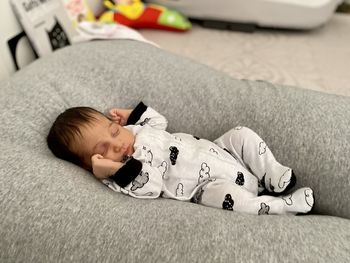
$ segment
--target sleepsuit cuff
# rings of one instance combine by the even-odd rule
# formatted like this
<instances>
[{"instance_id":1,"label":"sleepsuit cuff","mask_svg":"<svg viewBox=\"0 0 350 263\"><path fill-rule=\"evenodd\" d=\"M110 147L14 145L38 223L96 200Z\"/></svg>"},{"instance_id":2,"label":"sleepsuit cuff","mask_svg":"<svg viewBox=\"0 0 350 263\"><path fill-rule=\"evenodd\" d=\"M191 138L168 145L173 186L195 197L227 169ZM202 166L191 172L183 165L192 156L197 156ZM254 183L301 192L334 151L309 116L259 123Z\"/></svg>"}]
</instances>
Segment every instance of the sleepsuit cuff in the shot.
<instances>
[{"instance_id":1,"label":"sleepsuit cuff","mask_svg":"<svg viewBox=\"0 0 350 263\"><path fill-rule=\"evenodd\" d=\"M130 157L130 158L115 174L110 177L117 185L123 188L127 186L129 184L138 176L142 169L142 163L132 157Z\"/></svg>"},{"instance_id":2,"label":"sleepsuit cuff","mask_svg":"<svg viewBox=\"0 0 350 263\"><path fill-rule=\"evenodd\" d=\"M136 124L136 123L141 117L143 113L147 110L147 106L142 102L140 102L131 113L127 121L127 125Z\"/></svg>"}]
</instances>

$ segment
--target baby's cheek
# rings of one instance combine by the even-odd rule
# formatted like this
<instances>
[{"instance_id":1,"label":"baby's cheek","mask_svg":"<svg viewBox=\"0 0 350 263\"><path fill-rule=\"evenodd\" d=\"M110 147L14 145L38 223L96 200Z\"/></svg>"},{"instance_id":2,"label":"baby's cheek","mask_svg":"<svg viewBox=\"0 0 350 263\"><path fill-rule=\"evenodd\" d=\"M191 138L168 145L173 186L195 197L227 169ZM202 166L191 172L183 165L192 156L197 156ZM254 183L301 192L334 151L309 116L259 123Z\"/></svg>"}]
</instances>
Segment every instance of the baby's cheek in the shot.
<instances>
[{"instance_id":1,"label":"baby's cheek","mask_svg":"<svg viewBox=\"0 0 350 263\"><path fill-rule=\"evenodd\" d=\"M124 159L125 158L128 156L124 154L120 154L120 156L118 158L118 162L122 162Z\"/></svg>"}]
</instances>

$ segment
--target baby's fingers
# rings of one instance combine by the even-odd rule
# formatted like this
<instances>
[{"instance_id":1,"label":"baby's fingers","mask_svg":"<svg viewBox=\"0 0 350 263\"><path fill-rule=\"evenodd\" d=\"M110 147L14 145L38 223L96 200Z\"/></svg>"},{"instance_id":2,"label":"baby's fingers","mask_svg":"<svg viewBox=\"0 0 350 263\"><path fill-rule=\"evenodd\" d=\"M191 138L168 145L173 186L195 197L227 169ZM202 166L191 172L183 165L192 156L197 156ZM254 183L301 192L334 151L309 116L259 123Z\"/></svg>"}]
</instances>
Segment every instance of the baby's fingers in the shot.
<instances>
[{"instance_id":1,"label":"baby's fingers","mask_svg":"<svg viewBox=\"0 0 350 263\"><path fill-rule=\"evenodd\" d=\"M119 124L121 123L122 119L119 113L118 114L118 109L116 108L112 108L114 109L109 110L108 115L109 118L114 121L118 123Z\"/></svg>"},{"instance_id":2,"label":"baby's fingers","mask_svg":"<svg viewBox=\"0 0 350 263\"><path fill-rule=\"evenodd\" d=\"M91 157L91 161L93 162L96 161L100 159L101 159L105 158L100 154L95 154Z\"/></svg>"},{"instance_id":3,"label":"baby's fingers","mask_svg":"<svg viewBox=\"0 0 350 263\"><path fill-rule=\"evenodd\" d=\"M118 116L117 110L118 109L114 108L109 110L109 114L111 117L115 117Z\"/></svg>"},{"instance_id":4,"label":"baby's fingers","mask_svg":"<svg viewBox=\"0 0 350 263\"><path fill-rule=\"evenodd\" d=\"M119 114L118 113L118 109L114 108L108 111L110 112L108 113L109 115L112 119L119 118L120 118Z\"/></svg>"}]
</instances>

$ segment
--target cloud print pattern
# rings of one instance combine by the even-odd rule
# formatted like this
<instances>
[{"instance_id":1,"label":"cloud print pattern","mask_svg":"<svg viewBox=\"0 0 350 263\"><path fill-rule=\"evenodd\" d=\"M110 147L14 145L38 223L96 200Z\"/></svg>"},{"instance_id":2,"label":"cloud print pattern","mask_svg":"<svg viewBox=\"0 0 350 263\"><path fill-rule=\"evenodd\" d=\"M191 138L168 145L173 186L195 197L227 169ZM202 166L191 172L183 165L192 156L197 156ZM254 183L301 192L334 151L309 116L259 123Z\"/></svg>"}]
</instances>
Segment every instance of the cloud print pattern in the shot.
<instances>
[{"instance_id":1,"label":"cloud print pattern","mask_svg":"<svg viewBox=\"0 0 350 263\"><path fill-rule=\"evenodd\" d=\"M300 189L290 195L282 194L291 187L293 173L291 169L277 162L266 144L256 133L245 127L238 127L229 131L213 142L187 134L181 133L171 134L166 131L167 121L164 117L151 108L141 103L131 113L126 127L135 135L134 152L131 158L141 164L138 169L128 160L124 166L111 177L102 181L108 186L115 191L124 193L136 198L154 198L161 197L194 202L205 205L233 211L244 212L258 215L267 214L306 213L310 211L313 205L313 194L310 188ZM259 195L263 190L279 196ZM116 178L126 181L125 185L118 185Z\"/></svg>"}]
</instances>

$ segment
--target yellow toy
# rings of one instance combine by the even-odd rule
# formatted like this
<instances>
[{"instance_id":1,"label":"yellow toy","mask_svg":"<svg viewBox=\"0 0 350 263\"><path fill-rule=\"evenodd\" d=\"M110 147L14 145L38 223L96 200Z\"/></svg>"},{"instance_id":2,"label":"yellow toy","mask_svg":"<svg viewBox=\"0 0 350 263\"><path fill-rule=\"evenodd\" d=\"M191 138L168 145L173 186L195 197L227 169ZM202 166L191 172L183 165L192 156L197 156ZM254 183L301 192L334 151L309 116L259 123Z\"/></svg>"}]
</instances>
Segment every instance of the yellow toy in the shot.
<instances>
[{"instance_id":1,"label":"yellow toy","mask_svg":"<svg viewBox=\"0 0 350 263\"><path fill-rule=\"evenodd\" d=\"M139 0L116 0L116 4L113 0L104 0L104 4L109 10L104 13L100 16L99 21L109 23L119 23L134 28L146 28L161 29L175 31L185 31L191 28L191 23L183 16L177 12L158 5L146 4Z\"/></svg>"}]
</instances>

